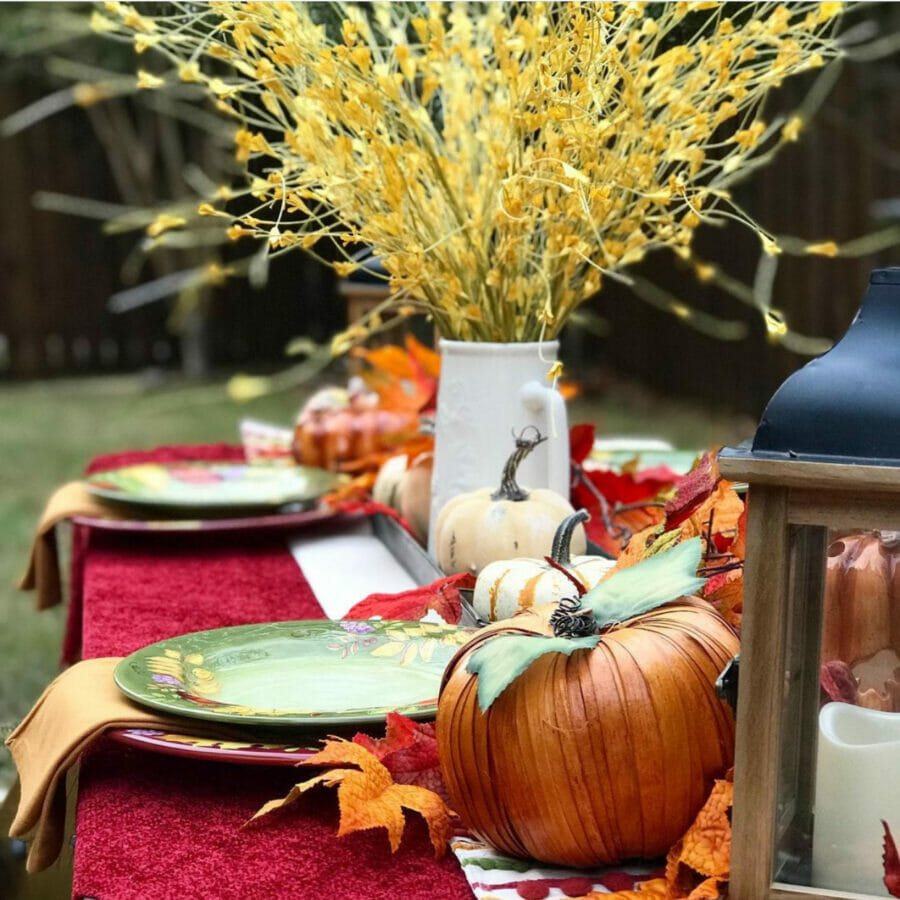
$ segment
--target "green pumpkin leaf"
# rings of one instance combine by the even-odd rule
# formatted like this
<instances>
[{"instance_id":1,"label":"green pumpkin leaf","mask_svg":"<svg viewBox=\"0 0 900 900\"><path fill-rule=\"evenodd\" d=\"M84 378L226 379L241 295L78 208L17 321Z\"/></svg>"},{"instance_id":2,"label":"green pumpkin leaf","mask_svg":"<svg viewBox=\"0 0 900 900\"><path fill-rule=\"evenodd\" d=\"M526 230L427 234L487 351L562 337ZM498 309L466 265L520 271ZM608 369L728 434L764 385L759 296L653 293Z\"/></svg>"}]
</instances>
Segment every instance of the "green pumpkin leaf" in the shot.
<instances>
[{"instance_id":1,"label":"green pumpkin leaf","mask_svg":"<svg viewBox=\"0 0 900 900\"><path fill-rule=\"evenodd\" d=\"M497 697L533 662L545 653L556 652L568 655L578 649L593 649L601 638L598 634L575 639L546 637L542 635L499 635L488 640L472 654L466 666L468 672L477 676L478 685L477 690L479 706L485 713Z\"/></svg>"},{"instance_id":2,"label":"green pumpkin leaf","mask_svg":"<svg viewBox=\"0 0 900 900\"><path fill-rule=\"evenodd\" d=\"M587 592L581 599L582 606L593 609L597 627L602 628L641 614L683 596L697 593L707 580L696 575L702 554L702 539L697 537L675 545L616 573Z\"/></svg>"}]
</instances>

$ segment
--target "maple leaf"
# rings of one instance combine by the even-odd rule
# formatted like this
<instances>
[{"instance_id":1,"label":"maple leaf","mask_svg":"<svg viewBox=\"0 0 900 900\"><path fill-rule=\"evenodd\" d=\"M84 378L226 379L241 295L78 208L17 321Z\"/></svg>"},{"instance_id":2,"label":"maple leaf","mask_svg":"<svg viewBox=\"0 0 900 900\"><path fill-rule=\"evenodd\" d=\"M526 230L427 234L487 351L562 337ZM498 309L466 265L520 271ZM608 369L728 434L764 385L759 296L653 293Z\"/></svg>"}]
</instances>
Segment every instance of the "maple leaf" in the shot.
<instances>
[{"instance_id":1,"label":"maple leaf","mask_svg":"<svg viewBox=\"0 0 900 900\"><path fill-rule=\"evenodd\" d=\"M736 628L740 628L742 617L743 585L743 574L739 569L717 575L708 582L704 593L705 599L711 603L728 623Z\"/></svg>"},{"instance_id":2,"label":"maple leaf","mask_svg":"<svg viewBox=\"0 0 900 900\"><path fill-rule=\"evenodd\" d=\"M595 430L593 425L589 424L578 424L572 426L569 431L570 453L570 457L572 461L579 464L584 462L590 453L593 447L595 435Z\"/></svg>"},{"instance_id":3,"label":"maple leaf","mask_svg":"<svg viewBox=\"0 0 900 900\"><path fill-rule=\"evenodd\" d=\"M371 368L361 373L361 377L368 387L378 395L381 408L415 413L434 405L440 364L432 358L435 354L413 339L408 339L405 347L388 345L371 349L356 347L351 351L353 355L366 361Z\"/></svg>"},{"instance_id":4,"label":"maple leaf","mask_svg":"<svg viewBox=\"0 0 900 900\"><path fill-rule=\"evenodd\" d=\"M325 765L354 766L358 768L333 768L293 787L284 798L266 802L245 825L252 823L300 799L308 790L319 785L337 786L340 817L338 836L377 827L386 827L392 852L399 848L405 824L404 808L420 813L426 821L436 858L443 856L453 830L451 822L452 812L434 791L416 785L395 783L387 767L366 748L351 741L333 739L324 742L322 750L303 761L300 765L321 766Z\"/></svg>"},{"instance_id":5,"label":"maple leaf","mask_svg":"<svg viewBox=\"0 0 900 900\"><path fill-rule=\"evenodd\" d=\"M676 494L667 503L665 509L666 529L674 528L692 515L714 490L718 478L709 453L705 453L697 462L692 470L680 480Z\"/></svg>"},{"instance_id":6,"label":"maple leaf","mask_svg":"<svg viewBox=\"0 0 900 900\"><path fill-rule=\"evenodd\" d=\"M722 541L722 549L728 549L737 537L739 521L745 510L744 503L734 490L731 482L721 479L694 511L673 525L667 517L667 529L680 525L686 538L705 534L709 526L711 514L713 535L714 550L720 549L715 540L716 535L721 535L726 539Z\"/></svg>"},{"instance_id":7,"label":"maple leaf","mask_svg":"<svg viewBox=\"0 0 900 900\"><path fill-rule=\"evenodd\" d=\"M386 736L378 740L359 732L351 739L368 750L388 769L396 783L416 785L435 792L447 802L449 800L440 768L435 723L418 723L398 713L390 713L387 717Z\"/></svg>"},{"instance_id":8,"label":"maple leaf","mask_svg":"<svg viewBox=\"0 0 900 900\"><path fill-rule=\"evenodd\" d=\"M670 898L687 898L691 900L704 900L717 897L722 893L722 884L728 880L730 869L731 825L728 814L733 802L733 783L729 780L716 780L707 801L682 839L674 845L667 856L666 875Z\"/></svg>"},{"instance_id":9,"label":"maple leaf","mask_svg":"<svg viewBox=\"0 0 900 900\"><path fill-rule=\"evenodd\" d=\"M407 352L417 363L421 372L426 376L433 379L439 379L441 364L441 355L418 341L411 333L407 332L404 336L404 342Z\"/></svg>"},{"instance_id":10,"label":"maple leaf","mask_svg":"<svg viewBox=\"0 0 900 900\"><path fill-rule=\"evenodd\" d=\"M417 621L423 618L429 610L434 610L449 624L457 624L461 616L460 589L470 589L474 587L475 579L470 573L460 573L437 580L429 585L398 593L373 593L354 605L344 617L351 619L365 619L377 616L387 619L410 621Z\"/></svg>"},{"instance_id":11,"label":"maple leaf","mask_svg":"<svg viewBox=\"0 0 900 900\"><path fill-rule=\"evenodd\" d=\"M884 830L883 858L884 868L884 884L891 896L900 898L900 855L890 828L886 820L881 820Z\"/></svg>"},{"instance_id":12,"label":"maple leaf","mask_svg":"<svg viewBox=\"0 0 900 900\"><path fill-rule=\"evenodd\" d=\"M822 665L820 671L820 685L822 690L830 700L857 705L858 683L849 665L841 660L831 660Z\"/></svg>"}]
</instances>

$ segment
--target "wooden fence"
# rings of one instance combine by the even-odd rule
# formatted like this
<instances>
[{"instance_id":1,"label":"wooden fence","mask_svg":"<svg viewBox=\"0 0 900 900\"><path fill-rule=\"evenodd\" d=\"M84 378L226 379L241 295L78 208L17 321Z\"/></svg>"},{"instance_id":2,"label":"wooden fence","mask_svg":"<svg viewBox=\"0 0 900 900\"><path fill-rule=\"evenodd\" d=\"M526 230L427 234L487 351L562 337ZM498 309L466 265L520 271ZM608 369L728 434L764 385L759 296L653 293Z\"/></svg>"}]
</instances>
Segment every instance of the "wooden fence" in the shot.
<instances>
[{"instance_id":1,"label":"wooden fence","mask_svg":"<svg viewBox=\"0 0 900 900\"><path fill-rule=\"evenodd\" d=\"M150 365L175 365L179 358L178 340L167 328L167 309L159 303L121 315L107 311L107 299L120 288L118 268L129 244L101 235L96 224L34 209L31 196L39 189L114 200L104 159L82 114L74 110L0 144L0 378L30 378L61 374L133 370ZM824 108L796 144L739 190L742 205L773 233L845 240L874 230L873 203L900 195L900 105L896 58L872 64L847 66ZM608 321L609 333L601 338L569 331L563 347L574 370L605 366L674 395L695 397L755 415L779 383L805 359L769 342L759 316L721 292L699 284L669 259L658 255L644 263L644 273L688 302L727 318L745 319L750 335L739 343L722 342L700 334L638 300L625 289L609 281L591 308ZM329 274L297 254L273 267L271 284L260 293L237 281L216 295L206 326L211 364L227 366L277 362L287 339L302 332L322 338L343 324L344 311ZM775 302L799 331L832 338L842 335L860 303L870 267L900 262L900 247L858 260L781 257L774 289ZM737 225L726 230L700 230L696 249L745 281L752 281L759 254L759 241ZM0 86L0 118L39 94L33 86L16 84ZM803 97L803 85L787 85L777 107L789 109ZM882 26L900 30L900 10L882 10Z\"/></svg>"}]
</instances>

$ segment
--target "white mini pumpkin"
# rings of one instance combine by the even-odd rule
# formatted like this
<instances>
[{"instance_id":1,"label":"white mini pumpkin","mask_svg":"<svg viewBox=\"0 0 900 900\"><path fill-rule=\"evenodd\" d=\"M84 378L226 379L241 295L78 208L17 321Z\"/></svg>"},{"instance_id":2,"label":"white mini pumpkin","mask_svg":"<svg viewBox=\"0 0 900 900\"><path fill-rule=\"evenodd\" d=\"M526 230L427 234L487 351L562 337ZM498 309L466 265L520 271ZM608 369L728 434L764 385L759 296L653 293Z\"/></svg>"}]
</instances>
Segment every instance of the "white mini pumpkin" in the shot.
<instances>
[{"instance_id":1,"label":"white mini pumpkin","mask_svg":"<svg viewBox=\"0 0 900 900\"><path fill-rule=\"evenodd\" d=\"M516 449L507 460L499 489L484 488L454 497L443 506L435 525L435 546L439 565L446 574L465 572L477 574L489 563L518 556L543 556L550 551L559 522L575 511L567 499L548 489L525 490L516 483L515 477L518 466L533 448L544 439L538 434L535 439L524 438L524 432L516 440ZM576 553L584 553L587 539L580 523L571 541Z\"/></svg>"},{"instance_id":2,"label":"white mini pumpkin","mask_svg":"<svg viewBox=\"0 0 900 900\"><path fill-rule=\"evenodd\" d=\"M556 603L572 593L573 585L569 577L542 558L516 558L491 562L478 575L473 596L473 607L481 618L492 621L508 618L526 609L546 603ZM564 568L587 589L594 587L615 566L615 560L604 557L586 555L571 557L570 546L574 529L589 519L589 514L584 510L579 510L562 521L555 534L549 558Z\"/></svg>"}]
</instances>

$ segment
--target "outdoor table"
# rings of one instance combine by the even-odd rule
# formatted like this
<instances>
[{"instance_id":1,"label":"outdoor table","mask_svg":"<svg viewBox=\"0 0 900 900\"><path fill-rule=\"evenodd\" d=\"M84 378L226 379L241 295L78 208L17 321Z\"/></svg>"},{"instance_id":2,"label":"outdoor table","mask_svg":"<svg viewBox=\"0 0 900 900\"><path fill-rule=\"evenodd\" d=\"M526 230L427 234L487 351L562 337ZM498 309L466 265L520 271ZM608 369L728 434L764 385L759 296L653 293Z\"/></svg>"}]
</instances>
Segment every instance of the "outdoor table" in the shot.
<instances>
[{"instance_id":1,"label":"outdoor table","mask_svg":"<svg viewBox=\"0 0 900 900\"><path fill-rule=\"evenodd\" d=\"M392 855L383 828L338 837L335 791L318 790L259 826L240 828L265 801L283 796L293 784L308 776L302 768L256 766L185 759L122 746L106 738L85 756L80 769L75 832L73 896L109 900L198 897L218 900L264 898L428 898L432 900L467 900L473 895L452 853L436 861L423 820L410 814L400 851ZM70 613L65 646L70 654L78 647L83 658L126 655L147 644L190 631L267 621L325 618L280 532L202 533L120 533L75 526ZM96 461L94 469L161 457L130 455Z\"/></svg>"}]
</instances>

